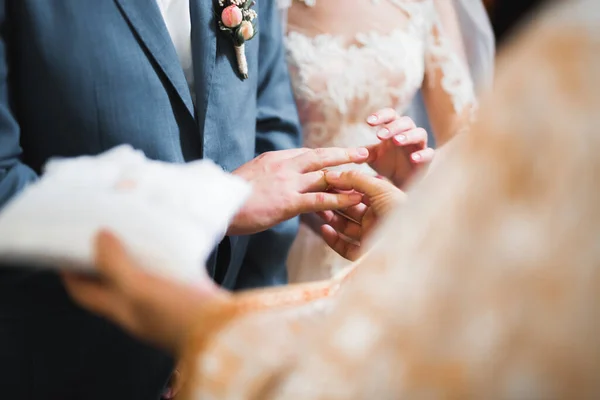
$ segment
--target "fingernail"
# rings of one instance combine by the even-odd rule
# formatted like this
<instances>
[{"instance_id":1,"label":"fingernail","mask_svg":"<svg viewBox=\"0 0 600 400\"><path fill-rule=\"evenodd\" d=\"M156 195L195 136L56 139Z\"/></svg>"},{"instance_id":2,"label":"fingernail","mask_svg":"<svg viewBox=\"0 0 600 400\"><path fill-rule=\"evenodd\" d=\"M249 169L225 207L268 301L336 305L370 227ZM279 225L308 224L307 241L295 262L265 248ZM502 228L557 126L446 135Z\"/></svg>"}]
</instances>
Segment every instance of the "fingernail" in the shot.
<instances>
[{"instance_id":1,"label":"fingernail","mask_svg":"<svg viewBox=\"0 0 600 400\"><path fill-rule=\"evenodd\" d=\"M406 142L407 138L405 135L397 135L396 137L395 135L395 140L398 144L402 144L402 143Z\"/></svg>"},{"instance_id":2,"label":"fingernail","mask_svg":"<svg viewBox=\"0 0 600 400\"><path fill-rule=\"evenodd\" d=\"M415 161L420 161L422 158L420 154L415 153L413 154L412 155L412 159Z\"/></svg>"},{"instance_id":3,"label":"fingernail","mask_svg":"<svg viewBox=\"0 0 600 400\"><path fill-rule=\"evenodd\" d=\"M369 153L368 149L364 148L360 148L357 150L357 154L362 157L366 157L370 154Z\"/></svg>"},{"instance_id":4,"label":"fingernail","mask_svg":"<svg viewBox=\"0 0 600 400\"><path fill-rule=\"evenodd\" d=\"M333 179L339 179L341 176L341 172L335 171L328 171L326 174L326 178Z\"/></svg>"},{"instance_id":5,"label":"fingernail","mask_svg":"<svg viewBox=\"0 0 600 400\"><path fill-rule=\"evenodd\" d=\"M382 128L377 131L377 136L382 139L386 139L390 137L391 132L386 128Z\"/></svg>"},{"instance_id":6,"label":"fingernail","mask_svg":"<svg viewBox=\"0 0 600 400\"><path fill-rule=\"evenodd\" d=\"M372 115L367 118L367 122L371 124L376 123L378 120L378 116L376 115Z\"/></svg>"}]
</instances>

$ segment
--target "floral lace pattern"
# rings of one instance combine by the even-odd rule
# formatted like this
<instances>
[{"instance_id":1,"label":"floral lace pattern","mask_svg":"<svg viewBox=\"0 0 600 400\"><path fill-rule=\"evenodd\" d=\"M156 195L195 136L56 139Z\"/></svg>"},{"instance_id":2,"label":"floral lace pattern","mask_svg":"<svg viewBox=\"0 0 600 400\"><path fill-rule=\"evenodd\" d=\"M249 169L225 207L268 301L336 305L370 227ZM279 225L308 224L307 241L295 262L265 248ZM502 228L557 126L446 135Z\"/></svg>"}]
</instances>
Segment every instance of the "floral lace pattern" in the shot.
<instances>
[{"instance_id":1,"label":"floral lace pattern","mask_svg":"<svg viewBox=\"0 0 600 400\"><path fill-rule=\"evenodd\" d=\"M293 84L304 129L309 128L305 133L305 145L309 147L318 147L336 145L354 145L363 144L359 137L348 137L347 127L354 125L364 125L365 118L374 110L392 105L401 110L407 106L422 83L424 72L423 43L413 35L401 30L396 30L387 36L376 33L361 33L356 35L356 44L345 46L343 38L330 35L321 35L311 38L296 32L290 32L287 38L288 58L291 67ZM400 51L389 51L393 48Z\"/></svg>"},{"instance_id":2,"label":"floral lace pattern","mask_svg":"<svg viewBox=\"0 0 600 400\"><path fill-rule=\"evenodd\" d=\"M378 0L372 2L373 8L386 1L399 10L399 17L405 16L406 22L388 32L371 31L359 32L349 38L341 35L321 34L312 37L297 31L291 25L286 40L287 56L304 136L304 145L311 148L336 146L353 147L375 144L378 140L373 130L364 123L372 111L392 106L401 114L407 109L416 93L423 85L426 74L428 85L439 85L449 96L457 114L475 103L474 89L467 67L448 39L444 36L442 24L433 0ZM349 263L324 245L320 237L304 226L291 251L288 261L289 276L292 282L301 282L328 278ZM374 173L366 166L359 166L365 172ZM280 6L289 6L289 2Z\"/></svg>"}]
</instances>

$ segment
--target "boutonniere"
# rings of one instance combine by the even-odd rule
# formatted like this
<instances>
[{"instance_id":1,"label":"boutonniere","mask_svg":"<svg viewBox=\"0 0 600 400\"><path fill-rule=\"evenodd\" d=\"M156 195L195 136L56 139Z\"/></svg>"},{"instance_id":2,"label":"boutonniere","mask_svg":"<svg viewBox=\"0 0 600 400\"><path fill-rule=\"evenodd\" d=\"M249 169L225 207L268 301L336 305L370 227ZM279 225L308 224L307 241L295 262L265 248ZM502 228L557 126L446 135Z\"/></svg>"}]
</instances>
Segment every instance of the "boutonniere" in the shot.
<instances>
[{"instance_id":1,"label":"boutonniere","mask_svg":"<svg viewBox=\"0 0 600 400\"><path fill-rule=\"evenodd\" d=\"M233 42L239 71L243 79L248 79L248 66L245 51L245 42L251 40L257 33L256 27L254 22L257 17L256 11L251 9L255 4L255 0L219 0L220 14L219 28L230 36Z\"/></svg>"}]
</instances>

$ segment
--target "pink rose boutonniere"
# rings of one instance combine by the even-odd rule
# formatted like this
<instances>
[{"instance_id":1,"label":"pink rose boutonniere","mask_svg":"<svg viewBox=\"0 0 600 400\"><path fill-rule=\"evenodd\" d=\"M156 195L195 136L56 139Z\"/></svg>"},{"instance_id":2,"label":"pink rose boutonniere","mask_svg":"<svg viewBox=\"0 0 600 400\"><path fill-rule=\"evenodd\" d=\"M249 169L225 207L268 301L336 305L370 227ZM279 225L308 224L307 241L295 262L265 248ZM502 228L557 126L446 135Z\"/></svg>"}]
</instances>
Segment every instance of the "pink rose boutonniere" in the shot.
<instances>
[{"instance_id":1,"label":"pink rose boutonniere","mask_svg":"<svg viewBox=\"0 0 600 400\"><path fill-rule=\"evenodd\" d=\"M256 11L251 9L255 4L255 0L219 0L220 14L219 26L221 30L227 32L231 38L234 44L238 68L243 80L248 78L248 66L245 53L245 42L252 39L256 35L257 31L254 21L257 17Z\"/></svg>"}]
</instances>

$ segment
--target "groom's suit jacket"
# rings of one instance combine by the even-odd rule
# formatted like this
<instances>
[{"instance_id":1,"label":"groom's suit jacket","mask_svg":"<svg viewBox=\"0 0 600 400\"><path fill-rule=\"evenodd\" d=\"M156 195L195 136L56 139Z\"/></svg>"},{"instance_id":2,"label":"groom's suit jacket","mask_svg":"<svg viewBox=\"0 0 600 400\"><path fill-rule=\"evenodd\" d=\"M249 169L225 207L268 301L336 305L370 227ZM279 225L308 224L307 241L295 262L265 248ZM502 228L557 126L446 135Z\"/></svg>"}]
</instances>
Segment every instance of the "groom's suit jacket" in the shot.
<instances>
[{"instance_id":1,"label":"groom's suit jacket","mask_svg":"<svg viewBox=\"0 0 600 400\"><path fill-rule=\"evenodd\" d=\"M50 157L97 154L125 142L142 151L150 158L177 163L208 157L230 172L261 152L296 147L300 143L298 119L284 58L283 39L274 0L257 0L259 34L245 45L250 75L244 82L238 75L233 44L218 28L214 0L190 0L196 100L194 104L173 44L155 0L0 0L0 207L40 175L43 165ZM172 365L163 356L132 341L115 328L78 310L69 302L57 276L40 272L26 273L0 267L0 386L5 398L34 399L58 398L113 399L156 399ZM208 266L209 272L225 287L233 289L286 282L285 260L297 227L297 221L290 221L257 236L225 238Z\"/></svg>"},{"instance_id":2,"label":"groom's suit jacket","mask_svg":"<svg viewBox=\"0 0 600 400\"><path fill-rule=\"evenodd\" d=\"M0 50L0 205L37 177L49 157L97 154L119 144L128 143L141 150L150 158L179 163L206 157L213 160L230 172L261 152L299 146L299 128L282 47L282 37L272 1L258 1L254 9L258 12L259 36L246 43L250 77L244 81L239 78L232 42L217 27L213 0L191 0L192 38L196 100L194 104L175 50L155 0L1 0L0 13L2 39ZM227 288L275 284L285 281L285 259L296 229L294 220L268 232L252 237L227 237L207 268Z\"/></svg>"}]
</instances>

